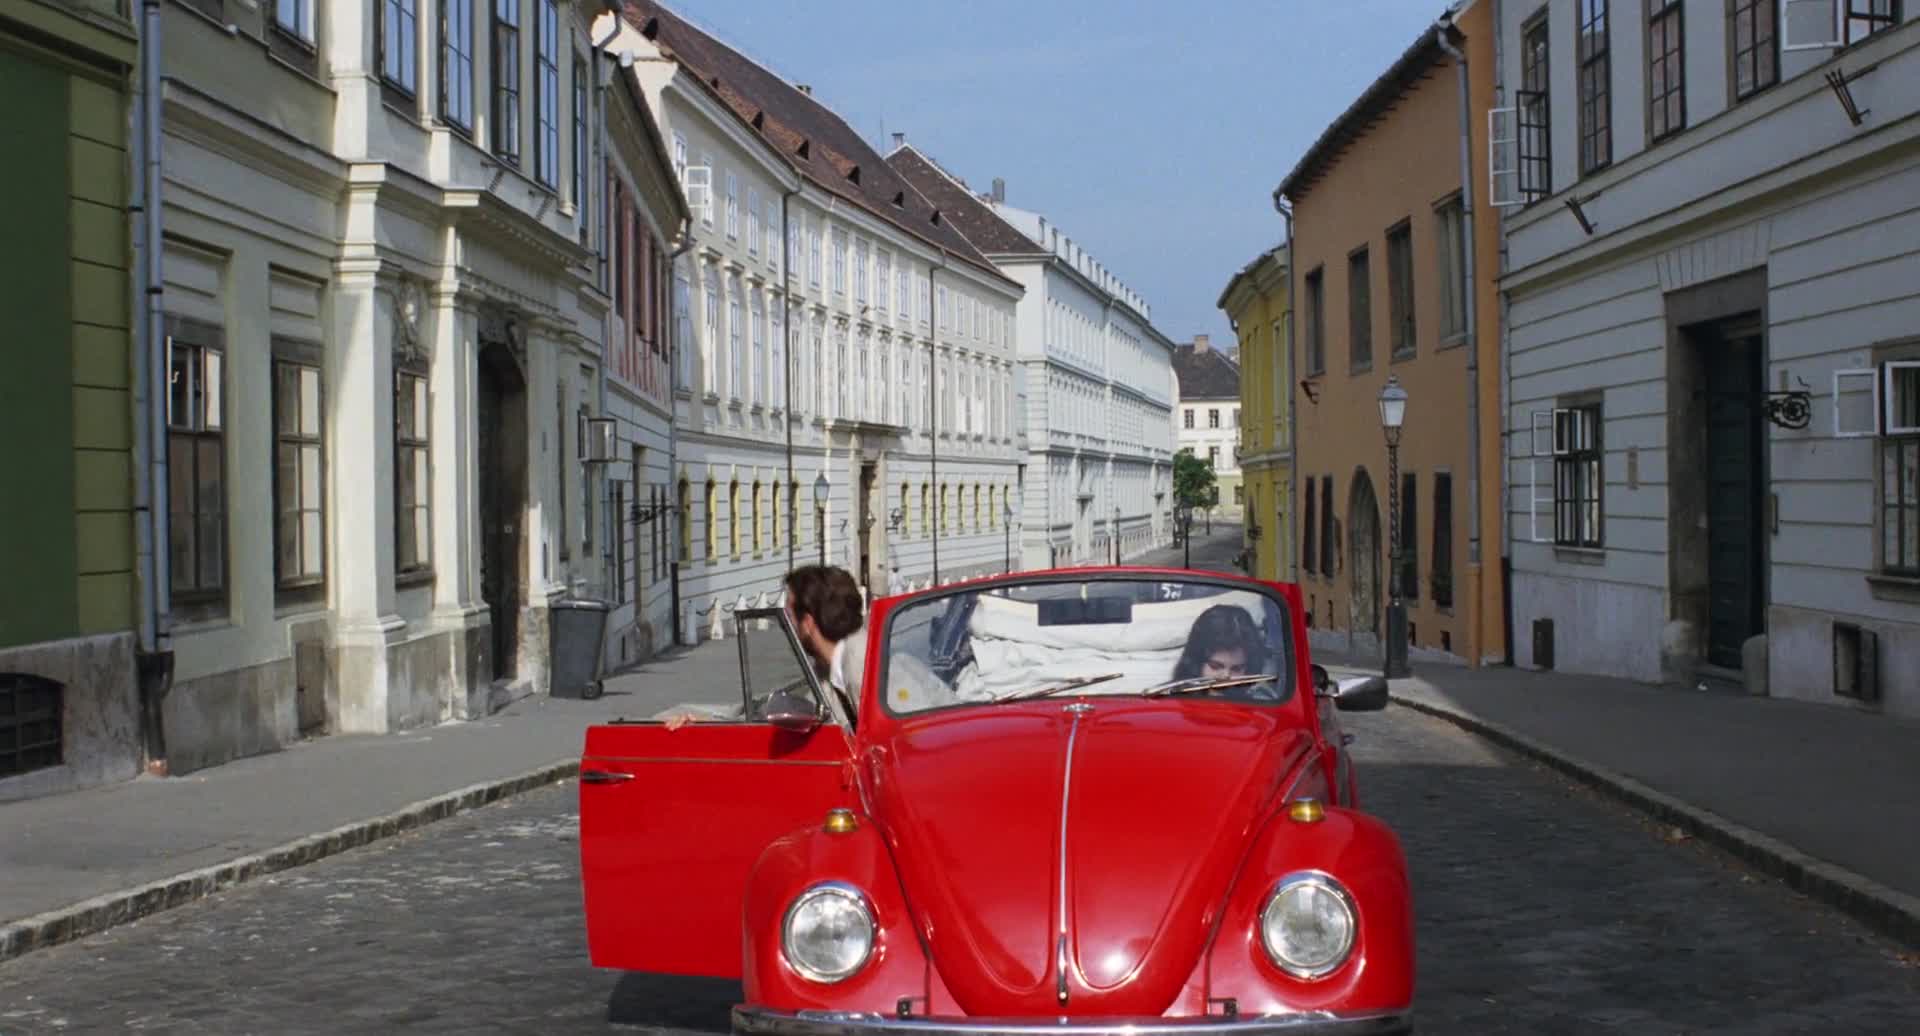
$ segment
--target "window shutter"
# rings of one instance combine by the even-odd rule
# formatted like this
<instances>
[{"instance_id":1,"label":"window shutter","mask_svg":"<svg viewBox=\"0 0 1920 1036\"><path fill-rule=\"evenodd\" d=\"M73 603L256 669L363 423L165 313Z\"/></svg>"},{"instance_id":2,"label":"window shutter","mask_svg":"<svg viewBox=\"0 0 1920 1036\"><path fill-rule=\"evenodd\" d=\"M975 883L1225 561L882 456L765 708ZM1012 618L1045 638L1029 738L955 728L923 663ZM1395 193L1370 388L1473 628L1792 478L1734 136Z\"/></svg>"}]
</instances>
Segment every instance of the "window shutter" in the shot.
<instances>
[{"instance_id":1,"label":"window shutter","mask_svg":"<svg viewBox=\"0 0 1920 1036\"><path fill-rule=\"evenodd\" d=\"M1779 0L1780 24L1779 28L1780 50L1786 52L1835 48L1841 44L1842 7L1845 0Z\"/></svg>"},{"instance_id":2,"label":"window shutter","mask_svg":"<svg viewBox=\"0 0 1920 1036\"><path fill-rule=\"evenodd\" d=\"M1517 108L1510 106L1488 110L1489 185L1488 190L1489 204L1494 207L1511 207L1523 204L1525 200L1519 181L1519 148Z\"/></svg>"},{"instance_id":3,"label":"window shutter","mask_svg":"<svg viewBox=\"0 0 1920 1036\"><path fill-rule=\"evenodd\" d=\"M1833 373L1832 391L1834 430L1834 438L1871 438L1879 433L1878 420L1880 413L1880 370L1870 369L1839 369ZM1859 397L1864 392L1868 397L1863 408Z\"/></svg>"},{"instance_id":4,"label":"window shutter","mask_svg":"<svg viewBox=\"0 0 1920 1036\"><path fill-rule=\"evenodd\" d=\"M1910 407L1903 424L1899 404L1901 398L1900 385L1901 380L1912 381L1920 372L1920 361L1892 361L1883 364L1884 382L1880 397L1883 410L1883 435L1909 435L1920 434L1920 411L1920 406ZM1903 373L1909 376L1905 379L1900 378Z\"/></svg>"}]
</instances>

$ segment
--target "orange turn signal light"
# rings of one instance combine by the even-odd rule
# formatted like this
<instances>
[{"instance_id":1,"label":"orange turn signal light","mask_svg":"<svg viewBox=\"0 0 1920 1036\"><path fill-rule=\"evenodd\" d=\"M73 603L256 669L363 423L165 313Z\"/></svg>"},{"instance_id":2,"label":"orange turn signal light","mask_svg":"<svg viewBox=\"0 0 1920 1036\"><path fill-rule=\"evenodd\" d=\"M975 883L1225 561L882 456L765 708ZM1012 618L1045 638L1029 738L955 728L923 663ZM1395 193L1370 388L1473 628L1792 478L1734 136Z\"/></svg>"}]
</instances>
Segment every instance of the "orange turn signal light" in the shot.
<instances>
[{"instance_id":1,"label":"orange turn signal light","mask_svg":"<svg viewBox=\"0 0 1920 1036\"><path fill-rule=\"evenodd\" d=\"M1292 820L1302 823L1316 823L1324 819L1325 813L1324 807L1319 801L1312 799L1302 799L1290 803L1288 807L1288 814Z\"/></svg>"},{"instance_id":2,"label":"orange turn signal light","mask_svg":"<svg viewBox=\"0 0 1920 1036\"><path fill-rule=\"evenodd\" d=\"M852 811L844 808L837 808L829 811L823 827L826 832L839 834L850 833L858 827L858 823Z\"/></svg>"}]
</instances>

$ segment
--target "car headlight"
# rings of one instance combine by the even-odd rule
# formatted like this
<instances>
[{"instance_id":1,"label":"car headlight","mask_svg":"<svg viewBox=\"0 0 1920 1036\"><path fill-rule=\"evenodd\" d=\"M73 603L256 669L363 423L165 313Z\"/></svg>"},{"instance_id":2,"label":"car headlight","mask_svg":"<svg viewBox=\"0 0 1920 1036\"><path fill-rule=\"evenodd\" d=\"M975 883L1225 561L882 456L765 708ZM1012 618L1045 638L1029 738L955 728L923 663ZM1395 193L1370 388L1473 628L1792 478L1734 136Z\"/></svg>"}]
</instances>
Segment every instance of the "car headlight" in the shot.
<instances>
[{"instance_id":1,"label":"car headlight","mask_svg":"<svg viewBox=\"0 0 1920 1036\"><path fill-rule=\"evenodd\" d=\"M1357 925L1356 915L1350 895L1334 878L1320 872L1299 872L1282 877L1261 915L1261 937L1266 950L1275 965L1296 978L1317 979L1332 972L1345 962L1353 947Z\"/></svg>"},{"instance_id":2,"label":"car headlight","mask_svg":"<svg viewBox=\"0 0 1920 1036\"><path fill-rule=\"evenodd\" d=\"M786 961L802 977L821 983L839 982L857 973L866 963L874 946L875 926L863 895L849 884L830 882L812 886L800 894L787 910L783 924L782 943Z\"/></svg>"}]
</instances>

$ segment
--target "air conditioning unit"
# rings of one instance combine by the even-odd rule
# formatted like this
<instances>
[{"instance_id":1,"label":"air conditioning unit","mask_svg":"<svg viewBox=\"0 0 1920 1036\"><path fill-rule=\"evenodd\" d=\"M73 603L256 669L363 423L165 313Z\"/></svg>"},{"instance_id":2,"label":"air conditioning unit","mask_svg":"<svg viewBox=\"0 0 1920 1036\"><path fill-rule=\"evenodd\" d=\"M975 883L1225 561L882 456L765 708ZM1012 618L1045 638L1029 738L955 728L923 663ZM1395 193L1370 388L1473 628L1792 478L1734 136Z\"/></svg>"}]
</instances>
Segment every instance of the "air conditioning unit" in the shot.
<instances>
[{"instance_id":1,"label":"air conditioning unit","mask_svg":"<svg viewBox=\"0 0 1920 1036\"><path fill-rule=\"evenodd\" d=\"M607 463L616 461L618 445L616 423L613 418L583 418L579 456L584 463Z\"/></svg>"}]
</instances>

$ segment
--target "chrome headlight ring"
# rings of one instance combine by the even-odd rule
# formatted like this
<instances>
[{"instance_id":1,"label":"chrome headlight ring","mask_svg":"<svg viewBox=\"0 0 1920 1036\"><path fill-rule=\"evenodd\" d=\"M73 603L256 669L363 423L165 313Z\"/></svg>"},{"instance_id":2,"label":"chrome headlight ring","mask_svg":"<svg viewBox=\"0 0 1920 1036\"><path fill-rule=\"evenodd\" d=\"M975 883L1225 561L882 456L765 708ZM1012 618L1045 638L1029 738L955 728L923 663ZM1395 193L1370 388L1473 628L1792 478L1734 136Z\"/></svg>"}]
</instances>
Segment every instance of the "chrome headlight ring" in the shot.
<instances>
[{"instance_id":1,"label":"chrome headlight ring","mask_svg":"<svg viewBox=\"0 0 1920 1036\"><path fill-rule=\"evenodd\" d=\"M838 983L857 974L870 962L877 938L877 928L865 896L857 887L840 881L815 883L796 896L783 917L781 929L782 959L791 970L808 981L824 984ZM838 931L822 931L822 926Z\"/></svg>"},{"instance_id":2,"label":"chrome headlight ring","mask_svg":"<svg viewBox=\"0 0 1920 1036\"><path fill-rule=\"evenodd\" d=\"M1270 894L1260 916L1260 940L1271 962L1293 978L1310 981L1324 977L1339 969L1349 959L1357 939L1358 916L1351 894L1332 876L1320 871L1306 870L1284 874Z\"/></svg>"}]
</instances>

